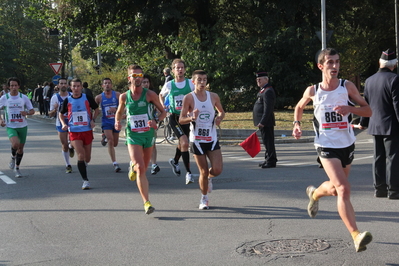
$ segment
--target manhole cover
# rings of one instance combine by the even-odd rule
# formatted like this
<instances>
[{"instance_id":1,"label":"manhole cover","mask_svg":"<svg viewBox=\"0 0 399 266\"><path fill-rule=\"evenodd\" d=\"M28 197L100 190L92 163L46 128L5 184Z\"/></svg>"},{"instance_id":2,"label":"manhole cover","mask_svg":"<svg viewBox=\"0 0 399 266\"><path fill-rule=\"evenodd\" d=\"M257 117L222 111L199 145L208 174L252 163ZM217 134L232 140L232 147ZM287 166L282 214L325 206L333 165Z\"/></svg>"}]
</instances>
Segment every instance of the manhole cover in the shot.
<instances>
[{"instance_id":1,"label":"manhole cover","mask_svg":"<svg viewBox=\"0 0 399 266\"><path fill-rule=\"evenodd\" d=\"M307 253L320 252L326 250L330 248L345 248L348 246L341 240L333 240L311 239L282 239L280 240L256 241L248 242L237 248L237 252L243 255L248 256L261 256L284 255L298 255Z\"/></svg>"}]
</instances>

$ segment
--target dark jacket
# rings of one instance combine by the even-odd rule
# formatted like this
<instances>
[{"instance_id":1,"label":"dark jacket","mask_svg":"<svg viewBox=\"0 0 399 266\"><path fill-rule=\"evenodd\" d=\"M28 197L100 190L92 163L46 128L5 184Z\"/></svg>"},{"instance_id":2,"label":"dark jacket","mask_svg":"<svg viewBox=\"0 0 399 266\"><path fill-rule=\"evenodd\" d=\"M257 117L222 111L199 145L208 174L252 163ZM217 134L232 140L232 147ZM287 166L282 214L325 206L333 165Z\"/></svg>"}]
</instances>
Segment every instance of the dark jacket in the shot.
<instances>
[{"instance_id":1,"label":"dark jacket","mask_svg":"<svg viewBox=\"0 0 399 266\"><path fill-rule=\"evenodd\" d=\"M253 111L253 118L254 126L257 126L259 123L267 127L271 127L276 125L275 124L274 107L276 99L276 95L274 90L269 84L265 84L263 92L262 89L257 95L257 99L254 106Z\"/></svg>"},{"instance_id":2,"label":"dark jacket","mask_svg":"<svg viewBox=\"0 0 399 266\"><path fill-rule=\"evenodd\" d=\"M34 95L33 97L34 101L42 103L40 102L43 102L43 87L39 87L34 90Z\"/></svg>"},{"instance_id":3,"label":"dark jacket","mask_svg":"<svg viewBox=\"0 0 399 266\"><path fill-rule=\"evenodd\" d=\"M370 106L372 110L372 115L369 119L361 118L360 124L363 126L367 126L368 121L368 133L371 135L394 135L399 134L399 79L398 75L392 72L387 68L380 68L378 72L367 79L365 83L364 96L365 100Z\"/></svg>"}]
</instances>

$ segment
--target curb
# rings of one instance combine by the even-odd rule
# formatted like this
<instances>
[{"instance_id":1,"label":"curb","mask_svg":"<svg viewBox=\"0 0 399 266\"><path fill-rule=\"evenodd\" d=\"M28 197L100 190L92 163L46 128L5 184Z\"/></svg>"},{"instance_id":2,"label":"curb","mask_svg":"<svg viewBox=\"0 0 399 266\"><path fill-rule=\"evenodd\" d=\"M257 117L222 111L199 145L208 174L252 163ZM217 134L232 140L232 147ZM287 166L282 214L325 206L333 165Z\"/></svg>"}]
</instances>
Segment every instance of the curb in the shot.
<instances>
[{"instance_id":1,"label":"curb","mask_svg":"<svg viewBox=\"0 0 399 266\"><path fill-rule=\"evenodd\" d=\"M222 139L218 142L226 145L238 145L254 132L256 130L250 129L222 129ZM314 141L314 131L304 131L302 138L298 140L294 139L291 135L292 131L286 130L275 130L275 144L296 143L305 143ZM49 124L55 124L55 118L45 118L42 114L41 116L37 110L34 115L27 116L28 119L37 120L45 122ZM93 128L93 132L98 133L102 133L101 123L97 122L95 127ZM257 134L260 141L262 143L259 130ZM98 117L97 119L101 121ZM123 130L120 131L123 132Z\"/></svg>"}]
</instances>

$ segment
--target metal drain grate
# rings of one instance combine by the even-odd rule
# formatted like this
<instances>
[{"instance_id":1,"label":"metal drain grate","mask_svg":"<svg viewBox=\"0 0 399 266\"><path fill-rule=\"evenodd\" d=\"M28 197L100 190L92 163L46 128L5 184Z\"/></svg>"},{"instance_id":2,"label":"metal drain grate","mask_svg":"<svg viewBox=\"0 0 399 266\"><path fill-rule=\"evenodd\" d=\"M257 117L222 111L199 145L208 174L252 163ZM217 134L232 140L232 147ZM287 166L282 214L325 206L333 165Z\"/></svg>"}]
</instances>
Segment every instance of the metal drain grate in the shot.
<instances>
[{"instance_id":1,"label":"metal drain grate","mask_svg":"<svg viewBox=\"0 0 399 266\"><path fill-rule=\"evenodd\" d=\"M333 240L311 239L282 239L278 240L258 241L245 242L242 246L238 247L236 251L241 254L247 256L258 256L263 257L275 255L299 255L307 253L319 252L324 251L331 248L338 249L343 249L348 247L348 244L347 244L341 240Z\"/></svg>"}]
</instances>

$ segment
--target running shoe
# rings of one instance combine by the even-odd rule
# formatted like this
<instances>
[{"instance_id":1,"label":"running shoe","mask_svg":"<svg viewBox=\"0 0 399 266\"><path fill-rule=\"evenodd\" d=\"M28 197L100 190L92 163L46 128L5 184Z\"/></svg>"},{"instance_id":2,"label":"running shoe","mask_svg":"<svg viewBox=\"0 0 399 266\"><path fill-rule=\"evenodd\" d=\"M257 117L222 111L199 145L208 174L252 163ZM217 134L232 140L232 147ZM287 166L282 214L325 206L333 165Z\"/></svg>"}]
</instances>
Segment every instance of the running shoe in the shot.
<instances>
[{"instance_id":1,"label":"running shoe","mask_svg":"<svg viewBox=\"0 0 399 266\"><path fill-rule=\"evenodd\" d=\"M212 178L208 178L208 193L211 193L213 189L213 187Z\"/></svg>"},{"instance_id":2,"label":"running shoe","mask_svg":"<svg viewBox=\"0 0 399 266\"><path fill-rule=\"evenodd\" d=\"M366 250L367 249L366 245L370 243L372 240L372 236L370 232L366 231L361 233L360 233L355 237L354 242L356 252L361 252Z\"/></svg>"},{"instance_id":3,"label":"running shoe","mask_svg":"<svg viewBox=\"0 0 399 266\"><path fill-rule=\"evenodd\" d=\"M115 172L120 172L121 170L121 169L118 164L114 164L114 168Z\"/></svg>"},{"instance_id":4,"label":"running shoe","mask_svg":"<svg viewBox=\"0 0 399 266\"><path fill-rule=\"evenodd\" d=\"M174 163L174 159L172 158L170 159L169 160L169 164L171 165L173 173L177 176L180 176L181 172L180 173L180 168L178 163L176 164Z\"/></svg>"},{"instance_id":5,"label":"running shoe","mask_svg":"<svg viewBox=\"0 0 399 266\"><path fill-rule=\"evenodd\" d=\"M316 215L318 211L319 206L319 202L317 199L317 201L313 199L313 194L316 189L314 186L308 186L306 190L306 194L308 195L309 199L309 203L307 208L309 216L312 218L314 218Z\"/></svg>"},{"instance_id":6,"label":"running shoe","mask_svg":"<svg viewBox=\"0 0 399 266\"><path fill-rule=\"evenodd\" d=\"M150 201L146 201L144 205L145 213L146 214L148 215L154 212L155 210L155 208L151 205Z\"/></svg>"},{"instance_id":7,"label":"running shoe","mask_svg":"<svg viewBox=\"0 0 399 266\"><path fill-rule=\"evenodd\" d=\"M156 173L160 171L160 170L159 166L157 164L153 164L152 166L151 173L153 175L158 174Z\"/></svg>"},{"instance_id":8,"label":"running shoe","mask_svg":"<svg viewBox=\"0 0 399 266\"><path fill-rule=\"evenodd\" d=\"M130 181L135 181L137 176L136 170L135 172L134 170L134 163L133 165L132 161L130 161L129 168L128 176Z\"/></svg>"},{"instance_id":9,"label":"running shoe","mask_svg":"<svg viewBox=\"0 0 399 266\"><path fill-rule=\"evenodd\" d=\"M11 157L11 159L9 163L9 168L13 170L15 167L15 158Z\"/></svg>"},{"instance_id":10,"label":"running shoe","mask_svg":"<svg viewBox=\"0 0 399 266\"><path fill-rule=\"evenodd\" d=\"M66 173L72 173L72 169L71 165L68 165L66 168Z\"/></svg>"},{"instance_id":11,"label":"running shoe","mask_svg":"<svg viewBox=\"0 0 399 266\"><path fill-rule=\"evenodd\" d=\"M74 157L75 151L74 153L74 148L70 146L69 149L69 157L72 158Z\"/></svg>"},{"instance_id":12,"label":"running shoe","mask_svg":"<svg viewBox=\"0 0 399 266\"><path fill-rule=\"evenodd\" d=\"M21 175L19 168L15 168L14 170L15 176L15 178L21 178L22 177L22 173Z\"/></svg>"},{"instance_id":13,"label":"running shoe","mask_svg":"<svg viewBox=\"0 0 399 266\"><path fill-rule=\"evenodd\" d=\"M83 190L87 190L91 188L90 187L89 181L84 181L82 187Z\"/></svg>"},{"instance_id":14,"label":"running shoe","mask_svg":"<svg viewBox=\"0 0 399 266\"><path fill-rule=\"evenodd\" d=\"M206 210L204 209L209 209L208 202L209 202L208 200L208 196L206 195L204 196L202 196L200 201L199 208L199 209Z\"/></svg>"},{"instance_id":15,"label":"running shoe","mask_svg":"<svg viewBox=\"0 0 399 266\"><path fill-rule=\"evenodd\" d=\"M191 173L187 173L186 176L186 185L191 184L189 183L194 183L194 180Z\"/></svg>"},{"instance_id":16,"label":"running shoe","mask_svg":"<svg viewBox=\"0 0 399 266\"><path fill-rule=\"evenodd\" d=\"M105 135L103 132L102 137L102 138L101 142L102 146L106 146L107 144L107 140Z\"/></svg>"}]
</instances>

